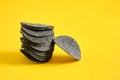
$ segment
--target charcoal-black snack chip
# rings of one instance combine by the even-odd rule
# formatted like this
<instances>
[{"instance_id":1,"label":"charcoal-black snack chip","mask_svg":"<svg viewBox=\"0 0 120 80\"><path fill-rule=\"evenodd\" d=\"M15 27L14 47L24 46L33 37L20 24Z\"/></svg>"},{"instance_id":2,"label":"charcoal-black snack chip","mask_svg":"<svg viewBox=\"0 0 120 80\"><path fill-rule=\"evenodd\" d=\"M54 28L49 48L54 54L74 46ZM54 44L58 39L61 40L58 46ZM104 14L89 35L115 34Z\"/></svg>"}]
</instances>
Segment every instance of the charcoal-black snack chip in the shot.
<instances>
[{"instance_id":1,"label":"charcoal-black snack chip","mask_svg":"<svg viewBox=\"0 0 120 80\"><path fill-rule=\"evenodd\" d=\"M54 27L50 25L40 24L36 24L38 23L34 24L25 22L21 22L21 26L29 29L36 30L50 30L54 28Z\"/></svg>"},{"instance_id":2,"label":"charcoal-black snack chip","mask_svg":"<svg viewBox=\"0 0 120 80\"><path fill-rule=\"evenodd\" d=\"M76 59L80 59L81 58L81 54L80 49L78 44L72 37L66 36L59 36L54 39L55 44L56 44L66 52L70 55Z\"/></svg>"},{"instance_id":3,"label":"charcoal-black snack chip","mask_svg":"<svg viewBox=\"0 0 120 80\"><path fill-rule=\"evenodd\" d=\"M21 31L21 32L23 36L24 37L31 41L31 42L35 43L39 43L52 42L54 35L52 34L48 36L41 37L37 38L39 37L35 37L28 35L26 35L28 34L23 31Z\"/></svg>"},{"instance_id":4,"label":"charcoal-black snack chip","mask_svg":"<svg viewBox=\"0 0 120 80\"><path fill-rule=\"evenodd\" d=\"M24 27L22 27L21 30L22 30L28 34L35 37L48 36L49 35L54 34L53 30L49 30L39 31L28 29Z\"/></svg>"}]
</instances>

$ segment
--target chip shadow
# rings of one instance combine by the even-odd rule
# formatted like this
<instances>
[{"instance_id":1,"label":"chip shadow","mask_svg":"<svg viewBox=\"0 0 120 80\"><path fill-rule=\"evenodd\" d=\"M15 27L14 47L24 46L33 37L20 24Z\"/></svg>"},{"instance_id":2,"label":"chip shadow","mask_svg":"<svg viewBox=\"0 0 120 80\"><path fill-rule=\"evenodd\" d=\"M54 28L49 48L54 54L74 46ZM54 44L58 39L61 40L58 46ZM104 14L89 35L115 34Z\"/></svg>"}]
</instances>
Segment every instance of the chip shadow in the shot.
<instances>
[{"instance_id":1,"label":"chip shadow","mask_svg":"<svg viewBox=\"0 0 120 80\"><path fill-rule=\"evenodd\" d=\"M31 61L27 58L21 53L20 52L16 52L12 51L14 52L0 52L0 66L1 64L4 65L4 64L11 65L22 65L35 64L35 62Z\"/></svg>"},{"instance_id":2,"label":"chip shadow","mask_svg":"<svg viewBox=\"0 0 120 80\"><path fill-rule=\"evenodd\" d=\"M62 64L67 63L72 63L77 61L79 61L75 59L71 56L66 54L67 55L56 53L53 54L51 60L47 63L57 64L62 63L60 64L64 63ZM57 55L56 56L56 54L57 54Z\"/></svg>"}]
</instances>

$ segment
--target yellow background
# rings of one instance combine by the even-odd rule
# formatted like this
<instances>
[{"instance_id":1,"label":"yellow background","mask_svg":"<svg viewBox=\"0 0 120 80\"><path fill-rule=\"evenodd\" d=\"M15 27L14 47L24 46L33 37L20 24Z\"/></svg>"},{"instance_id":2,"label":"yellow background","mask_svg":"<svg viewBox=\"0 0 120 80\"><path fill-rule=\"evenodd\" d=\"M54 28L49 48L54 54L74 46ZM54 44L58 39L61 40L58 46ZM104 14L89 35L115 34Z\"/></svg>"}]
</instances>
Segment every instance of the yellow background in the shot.
<instances>
[{"instance_id":1,"label":"yellow background","mask_svg":"<svg viewBox=\"0 0 120 80\"><path fill-rule=\"evenodd\" d=\"M118 0L0 0L0 80L120 80L120 1ZM75 61L72 57L68 55L62 50L59 47L55 46L55 49L53 57L48 63L42 64L37 64L33 62L28 59L21 53L19 51L21 43L19 39L21 35L19 31L20 31L20 22L23 21L35 23L40 23L54 25L55 29L54 28L55 36L64 35L68 35L72 37L77 40L77 41L80 46L82 54L82 57L80 61Z\"/></svg>"}]
</instances>

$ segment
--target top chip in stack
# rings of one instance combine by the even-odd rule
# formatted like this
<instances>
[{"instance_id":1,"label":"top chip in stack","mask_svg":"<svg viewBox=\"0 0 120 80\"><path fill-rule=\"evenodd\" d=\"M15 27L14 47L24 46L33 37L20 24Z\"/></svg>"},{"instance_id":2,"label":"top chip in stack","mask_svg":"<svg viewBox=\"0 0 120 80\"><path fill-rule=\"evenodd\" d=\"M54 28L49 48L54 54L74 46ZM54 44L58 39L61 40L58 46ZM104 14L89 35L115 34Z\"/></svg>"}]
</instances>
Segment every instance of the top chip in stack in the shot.
<instances>
[{"instance_id":1,"label":"top chip in stack","mask_svg":"<svg viewBox=\"0 0 120 80\"><path fill-rule=\"evenodd\" d=\"M54 50L54 43L53 41L54 33L53 31L54 27L49 25L39 24L35 24L23 22L21 22L21 30L20 32L22 33L23 37L21 37L22 46L21 48L21 52L27 57L32 60L36 62L43 63L49 61L51 57Z\"/></svg>"}]
</instances>

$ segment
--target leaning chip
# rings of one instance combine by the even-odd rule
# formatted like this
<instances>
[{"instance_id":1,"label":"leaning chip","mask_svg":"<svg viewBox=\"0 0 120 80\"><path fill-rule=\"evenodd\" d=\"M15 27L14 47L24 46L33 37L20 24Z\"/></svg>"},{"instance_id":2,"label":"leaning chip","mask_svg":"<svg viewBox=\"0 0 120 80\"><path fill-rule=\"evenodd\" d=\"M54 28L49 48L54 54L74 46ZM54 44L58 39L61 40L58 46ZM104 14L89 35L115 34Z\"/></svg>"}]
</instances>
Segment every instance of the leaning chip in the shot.
<instances>
[{"instance_id":1,"label":"leaning chip","mask_svg":"<svg viewBox=\"0 0 120 80\"><path fill-rule=\"evenodd\" d=\"M81 58L81 54L79 46L75 40L71 37L67 36L58 36L60 37L56 37L54 40L55 44L56 44L70 55L74 57L74 58L79 60Z\"/></svg>"}]
</instances>

